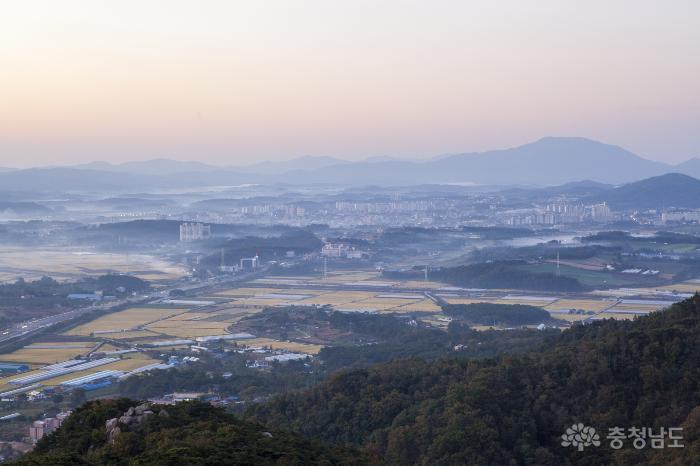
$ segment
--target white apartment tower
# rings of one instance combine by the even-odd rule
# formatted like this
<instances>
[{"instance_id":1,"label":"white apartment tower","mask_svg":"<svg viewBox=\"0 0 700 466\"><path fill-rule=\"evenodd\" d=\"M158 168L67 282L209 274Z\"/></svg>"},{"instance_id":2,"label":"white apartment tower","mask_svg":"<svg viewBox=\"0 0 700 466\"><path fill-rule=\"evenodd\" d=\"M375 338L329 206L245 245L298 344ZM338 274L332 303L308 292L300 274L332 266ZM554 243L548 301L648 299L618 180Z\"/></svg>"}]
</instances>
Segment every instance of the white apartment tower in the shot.
<instances>
[{"instance_id":1,"label":"white apartment tower","mask_svg":"<svg viewBox=\"0 0 700 466\"><path fill-rule=\"evenodd\" d=\"M200 223L181 223L180 226L180 242L188 242L210 238L211 234L211 226Z\"/></svg>"}]
</instances>

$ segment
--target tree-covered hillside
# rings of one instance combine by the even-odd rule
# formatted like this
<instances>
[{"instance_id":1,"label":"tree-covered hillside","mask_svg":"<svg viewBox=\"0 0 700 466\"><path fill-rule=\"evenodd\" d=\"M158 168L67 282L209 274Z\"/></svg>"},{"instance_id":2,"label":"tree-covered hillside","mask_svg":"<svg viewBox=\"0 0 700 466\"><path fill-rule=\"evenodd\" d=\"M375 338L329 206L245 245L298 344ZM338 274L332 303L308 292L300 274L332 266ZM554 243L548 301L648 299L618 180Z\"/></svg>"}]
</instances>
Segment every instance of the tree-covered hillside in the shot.
<instances>
[{"instance_id":1,"label":"tree-covered hillside","mask_svg":"<svg viewBox=\"0 0 700 466\"><path fill-rule=\"evenodd\" d=\"M700 455L700 297L696 296L664 311L632 321L603 321L566 330L550 348L520 356L506 356L489 360L446 359L428 362L421 360L397 361L336 375L309 391L288 394L251 409L249 416L266 423L295 430L309 437L333 442L355 444L380 453L390 464L451 465L564 465L637 464L670 465L692 464ZM657 429L682 427L685 448L635 449L629 439L623 449L612 449L606 437L611 427L628 429L637 426ZM576 448L561 446L562 435L572 424L580 422L596 428L602 441L599 447L592 446L581 451Z\"/></svg>"},{"instance_id":2,"label":"tree-covered hillside","mask_svg":"<svg viewBox=\"0 0 700 466\"><path fill-rule=\"evenodd\" d=\"M553 273L534 273L521 268L527 263L524 261L510 260L512 261L486 262L441 269L433 272L433 278L461 287L472 288L495 288L552 291L581 291L587 289L576 278L557 275Z\"/></svg>"},{"instance_id":3,"label":"tree-covered hillside","mask_svg":"<svg viewBox=\"0 0 700 466\"><path fill-rule=\"evenodd\" d=\"M518 304L478 303L470 304L449 304L442 307L443 313L455 319L462 320L471 324L480 325L493 325L497 324L514 326L529 325L537 325L543 323L547 323L554 320L547 311L540 307Z\"/></svg>"},{"instance_id":4,"label":"tree-covered hillside","mask_svg":"<svg viewBox=\"0 0 700 466\"><path fill-rule=\"evenodd\" d=\"M372 464L378 457L392 465L692 465L700 456L700 295L664 310L632 321L603 321L571 327L539 350L487 359L455 357L428 360L416 358L400 360L333 374L314 388L290 393L250 407L245 422L210 406L197 403L147 408L153 412L141 425L119 424L121 431L116 438L106 426L108 420L121 416L136 403L126 400L92 402L76 411L56 433L41 441L34 452L19 460L20 465L73 464L137 465L292 464ZM646 438L644 446L636 449L630 436L615 450L607 436L616 427L627 436L644 429L681 428L682 448L672 448L667 434L664 448L651 448L651 438ZM562 441L562 435L577 424L595 428L598 436L582 448Z\"/></svg>"},{"instance_id":5,"label":"tree-covered hillside","mask_svg":"<svg viewBox=\"0 0 700 466\"><path fill-rule=\"evenodd\" d=\"M264 427L257 424L240 420L218 408L200 402L189 402L171 406L148 406L147 416L132 411L136 402L126 399L109 401L93 401L76 410L55 433L44 438L38 443L36 449L13 464L26 466L123 465L183 466L258 465L369 465L382 463L351 449L323 445L319 442L304 439L297 435ZM119 422L114 424L121 430L117 434L107 429L108 420L117 418ZM128 419L129 407L133 414Z\"/></svg>"}]
</instances>

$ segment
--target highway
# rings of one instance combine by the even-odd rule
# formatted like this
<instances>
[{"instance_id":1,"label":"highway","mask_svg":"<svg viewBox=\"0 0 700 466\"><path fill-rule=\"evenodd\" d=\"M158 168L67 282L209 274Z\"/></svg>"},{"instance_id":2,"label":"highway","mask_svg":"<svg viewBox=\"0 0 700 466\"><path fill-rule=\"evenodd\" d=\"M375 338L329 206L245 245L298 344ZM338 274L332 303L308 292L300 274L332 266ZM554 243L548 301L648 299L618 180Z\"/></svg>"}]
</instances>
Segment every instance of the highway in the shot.
<instances>
[{"instance_id":1,"label":"highway","mask_svg":"<svg viewBox=\"0 0 700 466\"><path fill-rule=\"evenodd\" d=\"M205 282L187 283L177 282L167 288L149 293L118 300L112 300L94 304L46 317L16 323L0 331L0 345L16 339L28 338L35 334L41 333L45 330L57 324L66 323L78 318L87 313L98 311L108 311L126 305L142 304L167 297L171 290L178 289L188 292L210 288L228 287L239 282L256 278L265 273L266 269L264 267L255 272L235 276L215 277Z\"/></svg>"},{"instance_id":2,"label":"highway","mask_svg":"<svg viewBox=\"0 0 700 466\"><path fill-rule=\"evenodd\" d=\"M126 304L141 302L149 300L149 296L142 296L139 298L131 298L107 302L83 307L75 309L62 313L41 318L17 323L7 328L3 329L0 333L0 344L7 342L14 339L28 336L46 329L54 325L70 321L79 317L87 313L99 310L108 310Z\"/></svg>"}]
</instances>

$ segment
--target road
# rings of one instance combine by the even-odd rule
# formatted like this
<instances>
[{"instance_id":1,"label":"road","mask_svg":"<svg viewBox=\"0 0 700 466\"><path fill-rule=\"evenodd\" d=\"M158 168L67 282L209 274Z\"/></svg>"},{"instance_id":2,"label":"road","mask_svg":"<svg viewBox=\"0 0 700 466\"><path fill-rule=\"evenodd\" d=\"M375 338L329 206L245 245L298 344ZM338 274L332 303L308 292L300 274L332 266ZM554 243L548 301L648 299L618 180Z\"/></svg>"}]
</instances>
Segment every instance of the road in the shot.
<instances>
[{"instance_id":1,"label":"road","mask_svg":"<svg viewBox=\"0 0 700 466\"><path fill-rule=\"evenodd\" d=\"M119 300L113 300L82 307L62 313L17 323L0 331L0 345L15 339L26 338L39 333L57 324L66 323L78 318L87 313L98 311L107 311L126 305L142 304L167 297L171 290L176 289L191 292L197 290L230 286L239 282L259 277L267 271L264 267L255 272L233 276L215 277L204 282L188 283L177 282L164 289Z\"/></svg>"},{"instance_id":2,"label":"road","mask_svg":"<svg viewBox=\"0 0 700 466\"><path fill-rule=\"evenodd\" d=\"M120 306L148 300L149 296L141 296L141 297L107 302L79 308L59 314L17 323L7 328L3 329L0 335L0 344L18 338L24 337L41 331L54 325L75 319L87 313L99 310L107 310Z\"/></svg>"}]
</instances>

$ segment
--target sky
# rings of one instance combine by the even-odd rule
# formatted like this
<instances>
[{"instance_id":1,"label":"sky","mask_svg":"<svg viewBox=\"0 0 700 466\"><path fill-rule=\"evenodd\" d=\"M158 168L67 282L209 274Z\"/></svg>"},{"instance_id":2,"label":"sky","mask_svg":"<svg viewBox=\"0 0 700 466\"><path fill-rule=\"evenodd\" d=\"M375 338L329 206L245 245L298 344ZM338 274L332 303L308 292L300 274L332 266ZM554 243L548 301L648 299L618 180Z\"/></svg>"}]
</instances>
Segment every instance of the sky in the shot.
<instances>
[{"instance_id":1,"label":"sky","mask_svg":"<svg viewBox=\"0 0 700 466\"><path fill-rule=\"evenodd\" d=\"M351 160L375 156L418 158L515 146L547 136L583 136L619 145L646 158L675 163L700 154L700 3L696 0L527 0L470 1L466 0L226 0L187 1L171 0L5 0L0 2L0 166L18 167L72 164L103 160L115 163L161 157L241 166L263 160L283 160L306 155L333 156Z\"/></svg>"}]
</instances>

